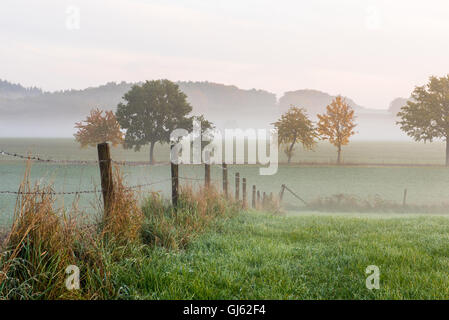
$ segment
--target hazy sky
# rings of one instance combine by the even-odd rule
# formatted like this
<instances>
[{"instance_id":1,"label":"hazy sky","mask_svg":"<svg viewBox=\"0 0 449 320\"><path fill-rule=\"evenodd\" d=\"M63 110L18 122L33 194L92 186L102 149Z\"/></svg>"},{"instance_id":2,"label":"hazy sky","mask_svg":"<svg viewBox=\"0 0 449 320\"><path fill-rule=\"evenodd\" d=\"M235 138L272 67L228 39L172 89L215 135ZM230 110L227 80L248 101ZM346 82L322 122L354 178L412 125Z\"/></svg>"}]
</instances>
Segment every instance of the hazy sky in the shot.
<instances>
[{"instance_id":1,"label":"hazy sky","mask_svg":"<svg viewBox=\"0 0 449 320\"><path fill-rule=\"evenodd\" d=\"M91 0L87 1L41 0L2 0L0 14L0 78L30 86L35 85L47 90L55 90L99 85L109 81L136 81L158 78L177 80L210 81L236 85L242 88L258 88L281 94L285 91L308 88L349 96L361 105L374 108L386 108L392 99L399 96L408 96L415 85L425 83L430 75L443 75L449 72L449 0L396 0L392 1L328 0L301 1L235 0L181 0Z\"/></svg>"}]
</instances>

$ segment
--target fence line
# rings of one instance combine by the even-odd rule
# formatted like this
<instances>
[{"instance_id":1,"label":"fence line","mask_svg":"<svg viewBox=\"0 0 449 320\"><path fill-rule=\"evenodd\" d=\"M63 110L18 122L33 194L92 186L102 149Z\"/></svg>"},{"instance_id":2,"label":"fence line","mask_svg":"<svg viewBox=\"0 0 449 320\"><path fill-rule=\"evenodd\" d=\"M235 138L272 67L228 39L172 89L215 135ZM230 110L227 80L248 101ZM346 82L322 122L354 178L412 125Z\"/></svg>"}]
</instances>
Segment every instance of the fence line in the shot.
<instances>
[{"instance_id":1,"label":"fence line","mask_svg":"<svg viewBox=\"0 0 449 320\"><path fill-rule=\"evenodd\" d=\"M172 177L152 182L125 187L127 189L136 189L150 186L172 180L172 202L176 207L178 195L178 184L179 180L204 181L206 188L210 186L211 181L223 183L223 192L225 197L228 198L228 169L226 163L215 165L223 170L222 182L220 179L211 179L210 168L208 164L205 165L205 176L202 178L179 176L178 168L178 164L168 163L163 163L153 164L145 162L133 161L119 161L111 159L109 148L109 144L103 143L98 145L98 160L59 160L47 158L43 158L37 155L25 155L0 149L0 155L5 155L29 161L34 161L46 163L85 165L99 164L101 181L101 190L63 191L60 192L56 191L29 192L4 190L6 191L0 191L0 194L9 194L20 195L33 194L70 195L103 193L103 199L105 202L105 208L109 206L112 199L114 184L111 173L111 164L115 164L119 166L147 166L154 167L172 165L171 176ZM240 177L240 172L235 172L235 200L240 203L244 208L248 208L247 189L247 179L244 177ZM260 201L260 192L255 185L253 185L252 196L252 207L259 207ZM266 193L263 192L262 206L265 206L267 199ZM284 188L305 202L291 190L287 187ZM240 184L242 184L242 199L240 199Z\"/></svg>"}]
</instances>

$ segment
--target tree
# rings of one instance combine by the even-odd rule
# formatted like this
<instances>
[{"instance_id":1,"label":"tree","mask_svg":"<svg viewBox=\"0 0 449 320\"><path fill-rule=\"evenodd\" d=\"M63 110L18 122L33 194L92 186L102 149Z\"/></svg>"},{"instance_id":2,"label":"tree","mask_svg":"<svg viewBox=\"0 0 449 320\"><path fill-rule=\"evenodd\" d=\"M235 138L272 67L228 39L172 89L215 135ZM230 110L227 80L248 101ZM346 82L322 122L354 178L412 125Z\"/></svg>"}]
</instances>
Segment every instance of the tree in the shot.
<instances>
[{"instance_id":1,"label":"tree","mask_svg":"<svg viewBox=\"0 0 449 320\"><path fill-rule=\"evenodd\" d=\"M288 158L288 162L290 164L293 153L295 144L299 142L302 143L303 147L306 149L312 150L316 143L315 138L317 138L317 134L312 122L308 117L305 109L292 106L278 121L273 124L278 131L278 140L279 144L286 144L284 151Z\"/></svg>"},{"instance_id":2,"label":"tree","mask_svg":"<svg viewBox=\"0 0 449 320\"><path fill-rule=\"evenodd\" d=\"M401 120L397 122L405 133L417 141L431 142L436 139L443 139L446 143L446 166L449 166L449 75L439 78L432 75L427 85L415 87L411 98L397 115Z\"/></svg>"},{"instance_id":3,"label":"tree","mask_svg":"<svg viewBox=\"0 0 449 320\"><path fill-rule=\"evenodd\" d=\"M356 133L352 130L356 127L355 120L354 111L341 96L337 96L332 102L331 104L326 107L326 113L321 115L319 113L317 116L319 120L318 125L318 132L323 140L329 140L330 143L337 147L337 164L341 164L341 148L349 143L349 138Z\"/></svg>"},{"instance_id":4,"label":"tree","mask_svg":"<svg viewBox=\"0 0 449 320\"><path fill-rule=\"evenodd\" d=\"M185 129L191 131L193 118L187 116L192 110L191 106L187 101L187 96L179 89L178 85L168 80L155 80L147 81L141 85L135 85L125 94L123 98L126 102L118 105L116 116L122 128L126 129L124 148L134 148L137 152L143 145L150 144L150 163L154 164L154 147L157 142L164 143L170 143L170 133L177 128Z\"/></svg>"},{"instance_id":5,"label":"tree","mask_svg":"<svg viewBox=\"0 0 449 320\"><path fill-rule=\"evenodd\" d=\"M105 111L105 116L102 115L104 111L97 109L92 109L87 119L81 122L77 122L74 127L79 130L74 135L76 140L82 145L80 147L95 146L99 143L107 142L111 142L114 147L123 142L123 134L120 129L120 126L113 112L111 111Z\"/></svg>"}]
</instances>

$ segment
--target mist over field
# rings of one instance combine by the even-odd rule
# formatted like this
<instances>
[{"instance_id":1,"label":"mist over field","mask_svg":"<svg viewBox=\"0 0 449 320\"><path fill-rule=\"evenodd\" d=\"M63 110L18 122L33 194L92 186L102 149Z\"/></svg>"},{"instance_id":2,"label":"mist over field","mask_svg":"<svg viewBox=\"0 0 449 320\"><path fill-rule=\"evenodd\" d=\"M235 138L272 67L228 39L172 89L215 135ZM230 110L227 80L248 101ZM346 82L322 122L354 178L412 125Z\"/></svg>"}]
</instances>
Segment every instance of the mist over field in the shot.
<instances>
[{"instance_id":1,"label":"mist over field","mask_svg":"<svg viewBox=\"0 0 449 320\"><path fill-rule=\"evenodd\" d=\"M132 87L133 83L108 83L102 86L89 88L82 90L69 90L53 92L45 92L36 88L28 88L5 81L0 81L0 136L7 137L71 137L75 132L74 124L85 118L92 108L98 108L115 111L124 94ZM270 128L275 121L292 106L305 107L310 117L316 121L316 114L325 112L325 108L332 100L333 96L321 91L306 89L286 92L278 99L275 94L264 90L243 90L235 86L206 82L178 82L180 89L187 95L189 103L193 106L193 114L203 114L208 119L213 122L218 129L247 128ZM357 125L355 140L410 140L396 125L396 114L399 110L397 100L383 110L366 108L357 104L347 96L348 104L356 110ZM405 105L404 99L399 99L399 106Z\"/></svg>"}]
</instances>

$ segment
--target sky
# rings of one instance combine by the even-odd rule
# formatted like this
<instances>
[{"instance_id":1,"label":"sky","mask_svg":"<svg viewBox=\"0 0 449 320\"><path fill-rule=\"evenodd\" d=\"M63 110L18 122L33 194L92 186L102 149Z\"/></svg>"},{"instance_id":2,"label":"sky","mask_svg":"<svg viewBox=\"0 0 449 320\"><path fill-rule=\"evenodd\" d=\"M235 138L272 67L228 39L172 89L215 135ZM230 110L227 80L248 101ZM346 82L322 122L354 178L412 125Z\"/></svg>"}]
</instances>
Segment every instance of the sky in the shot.
<instances>
[{"instance_id":1,"label":"sky","mask_svg":"<svg viewBox=\"0 0 449 320\"><path fill-rule=\"evenodd\" d=\"M80 89L113 81L137 81L162 78L173 80L208 81L235 85L244 89L263 89L281 95L286 91L309 88L350 97L360 105L370 108L385 109L394 98L409 96L415 86L425 84L431 75L443 76L449 72L449 0L396 0L392 1L370 0L316 0L312 1L222 0L81 0L77 1L53 0L2 0L0 14L0 78L28 86L37 86L45 90Z\"/></svg>"}]
</instances>

